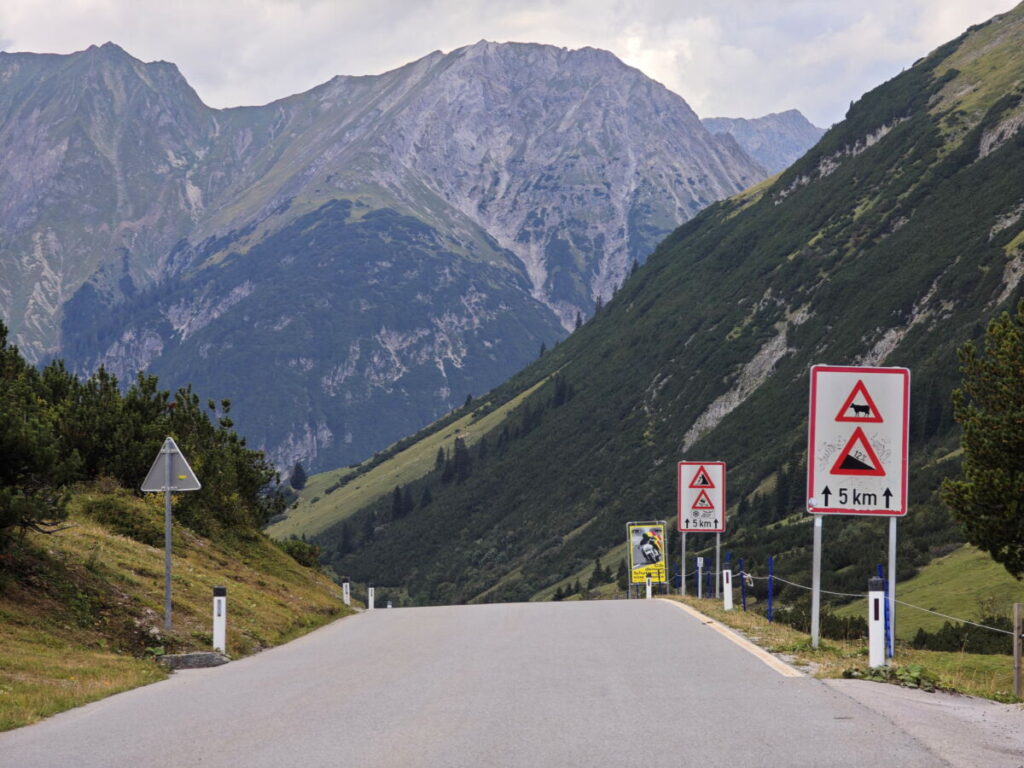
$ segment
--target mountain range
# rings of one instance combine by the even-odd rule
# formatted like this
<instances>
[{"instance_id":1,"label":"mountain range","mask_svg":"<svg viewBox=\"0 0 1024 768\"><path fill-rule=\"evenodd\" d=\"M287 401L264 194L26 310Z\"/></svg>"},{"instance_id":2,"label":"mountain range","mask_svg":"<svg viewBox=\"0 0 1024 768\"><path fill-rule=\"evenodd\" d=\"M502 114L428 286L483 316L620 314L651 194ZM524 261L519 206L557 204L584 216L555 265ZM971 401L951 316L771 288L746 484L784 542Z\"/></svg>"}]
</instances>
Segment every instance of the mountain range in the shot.
<instances>
[{"instance_id":1,"label":"mountain range","mask_svg":"<svg viewBox=\"0 0 1024 768\"><path fill-rule=\"evenodd\" d=\"M728 509L723 547L761 577L774 555L776 576L810 585L811 516L806 513L808 371L814 364L896 366L910 368L910 512L898 521L897 578L902 579L964 539L938 493L941 480L959 474L960 442L949 395L959 382L957 349L970 340L980 348L988 321L1024 300L1024 51L1024 4L942 46L852 104L844 120L828 130L813 148L777 177L711 206L673 232L601 310L559 346L496 389L373 462L312 477L298 502L271 530L276 535L307 535L338 574L388 588L412 603L543 599L587 581L598 565L614 569L625 551L626 521L662 519L675 528L677 461L725 461L728 470ZM823 570L826 590L859 593L887 554L887 526L877 519L838 516L824 524ZM689 554L713 554L713 536L690 534ZM783 585L793 604L807 594ZM667 551L676 559L680 540L674 535Z\"/></svg>"},{"instance_id":2,"label":"mountain range","mask_svg":"<svg viewBox=\"0 0 1024 768\"><path fill-rule=\"evenodd\" d=\"M0 309L24 355L35 363L60 355L76 373L88 374L102 364L123 381L146 369L171 387L192 383L198 392L232 400L237 428L283 468L298 460L319 468L357 461L502 381L593 313L668 232L710 203L753 185L767 173L741 146L748 134L706 129L684 100L603 50L482 42L447 53L437 52L380 76L335 78L307 92L256 107L209 109L170 62L143 63L111 43L69 55L0 53Z\"/></svg>"},{"instance_id":3,"label":"mountain range","mask_svg":"<svg viewBox=\"0 0 1024 768\"><path fill-rule=\"evenodd\" d=\"M781 172L800 157L822 137L824 130L812 124L798 110L788 110L781 113L774 113L756 119L733 118L704 118L701 122L712 134L725 134L733 137L743 150L771 174Z\"/></svg>"}]
</instances>

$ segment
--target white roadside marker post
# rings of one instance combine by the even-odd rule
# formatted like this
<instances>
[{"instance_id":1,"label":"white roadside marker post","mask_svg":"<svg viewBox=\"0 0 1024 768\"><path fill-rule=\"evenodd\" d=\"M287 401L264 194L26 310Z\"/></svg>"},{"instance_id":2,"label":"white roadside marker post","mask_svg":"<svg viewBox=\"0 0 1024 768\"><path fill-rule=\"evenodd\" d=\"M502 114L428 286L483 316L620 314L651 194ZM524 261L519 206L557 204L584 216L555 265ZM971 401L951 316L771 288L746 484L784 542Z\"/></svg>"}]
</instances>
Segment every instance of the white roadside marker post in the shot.
<instances>
[{"instance_id":1,"label":"white roadside marker post","mask_svg":"<svg viewBox=\"0 0 1024 768\"><path fill-rule=\"evenodd\" d=\"M652 599L652 578L649 573L646 578L646 599Z\"/></svg>"},{"instance_id":2,"label":"white roadside marker post","mask_svg":"<svg viewBox=\"0 0 1024 768\"><path fill-rule=\"evenodd\" d=\"M345 577L342 584L342 595L343 603L347 606L351 606L351 587L349 578Z\"/></svg>"},{"instance_id":3,"label":"white roadside marker post","mask_svg":"<svg viewBox=\"0 0 1024 768\"><path fill-rule=\"evenodd\" d=\"M732 571L728 569L722 571L723 581L723 607L725 611L729 611L733 610Z\"/></svg>"},{"instance_id":4,"label":"white roadside marker post","mask_svg":"<svg viewBox=\"0 0 1024 768\"><path fill-rule=\"evenodd\" d=\"M868 603L869 651L869 666L873 668L886 666L885 614L884 609L885 593L883 580L878 578L870 578L869 582Z\"/></svg>"},{"instance_id":5,"label":"white roadside marker post","mask_svg":"<svg viewBox=\"0 0 1024 768\"><path fill-rule=\"evenodd\" d=\"M375 587L368 587L367 600L367 610L374 610L375 594Z\"/></svg>"},{"instance_id":6,"label":"white roadside marker post","mask_svg":"<svg viewBox=\"0 0 1024 768\"><path fill-rule=\"evenodd\" d=\"M215 586L213 589L213 624L212 643L213 649L222 653L226 653L226 629L227 609L226 605L227 597L227 589L223 586Z\"/></svg>"},{"instance_id":7,"label":"white roadside marker post","mask_svg":"<svg viewBox=\"0 0 1024 768\"><path fill-rule=\"evenodd\" d=\"M704 557L697 557L697 596L700 600L703 596L703 567Z\"/></svg>"}]
</instances>

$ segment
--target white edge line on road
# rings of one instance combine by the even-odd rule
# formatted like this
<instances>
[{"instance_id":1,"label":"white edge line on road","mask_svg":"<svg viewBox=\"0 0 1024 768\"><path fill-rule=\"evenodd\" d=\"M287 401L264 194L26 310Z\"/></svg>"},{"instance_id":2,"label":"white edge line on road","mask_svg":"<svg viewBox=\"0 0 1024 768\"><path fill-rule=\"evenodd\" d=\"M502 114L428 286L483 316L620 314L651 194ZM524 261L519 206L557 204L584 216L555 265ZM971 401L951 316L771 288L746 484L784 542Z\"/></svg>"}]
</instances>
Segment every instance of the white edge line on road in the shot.
<instances>
[{"instance_id":1,"label":"white edge line on road","mask_svg":"<svg viewBox=\"0 0 1024 768\"><path fill-rule=\"evenodd\" d=\"M707 626L725 637L759 659L778 673L786 677L804 677L802 673L763 649L712 619L686 604L678 601L662 599L663 601L677 606L699 620Z\"/></svg>"}]
</instances>

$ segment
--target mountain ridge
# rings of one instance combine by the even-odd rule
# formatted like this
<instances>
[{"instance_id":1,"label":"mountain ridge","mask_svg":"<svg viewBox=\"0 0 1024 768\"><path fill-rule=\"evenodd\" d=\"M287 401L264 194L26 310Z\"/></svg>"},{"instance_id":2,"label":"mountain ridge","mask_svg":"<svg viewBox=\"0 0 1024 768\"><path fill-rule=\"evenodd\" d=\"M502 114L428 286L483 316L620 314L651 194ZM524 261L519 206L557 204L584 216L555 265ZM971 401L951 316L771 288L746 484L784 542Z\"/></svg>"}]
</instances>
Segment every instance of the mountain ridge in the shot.
<instances>
[{"instance_id":1,"label":"mountain ridge","mask_svg":"<svg viewBox=\"0 0 1024 768\"><path fill-rule=\"evenodd\" d=\"M672 518L675 462L682 459L726 460L730 470L729 548L762 572L768 555L776 556L776 575L809 584L809 518L805 509L807 370L816 363L890 365L911 367L911 510L900 522L899 579L962 537L936 494L942 478L957 472L957 437L949 396L957 381L956 349L983 334L986 320L1021 299L1024 181L1012 171L1022 162L1024 127L1024 5L940 47L905 72L864 95L794 166L757 187L713 205L673 232L600 313L540 360L481 400L501 403L552 377L499 425L478 439L469 478L445 482L443 466L398 489L414 503L393 505L388 494L369 506L339 510L335 525L314 537L337 573L406 590L411 603L534 599L622 544L624 520ZM886 533L869 519L830 519L824 569L835 589L852 591L885 559ZM711 542L695 534L687 548L700 554Z\"/></svg>"},{"instance_id":2,"label":"mountain ridge","mask_svg":"<svg viewBox=\"0 0 1024 768\"><path fill-rule=\"evenodd\" d=\"M557 341L610 296L663 235L713 200L745 188L765 174L734 141L709 134L684 100L606 51L484 41L447 53L435 52L378 76L339 77L264 106L208 108L172 63L142 63L113 43L67 56L6 54L0 60L1 109L0 158L21 158L0 181L0 196L21 211L0 249L0 264L21 264L0 277L0 298L15 340L36 363L60 354L78 374L103 365L126 381L141 369L232 398L239 428L283 469L300 459L310 468L357 461L459 405L466 396L488 389ZM402 281L388 301L363 301L333 273L312 294L289 274L274 291L259 285L285 259L300 276L309 250L326 263L349 263L351 254L334 253L312 230L339 232L349 247L368 248L386 262L381 244L412 245L423 286ZM451 311L430 311L423 299L442 289L444 271L423 248L448 261L465 294L448 296ZM289 384L292 407L269 395L272 375L290 380L295 371L307 373L307 385ZM414 310L412 324L364 320L390 303ZM319 340L284 330L300 317L308 328L314 317L332 338ZM376 429L351 425L378 407L389 414ZM334 318L326 307L344 295L346 304ZM261 324L275 330L244 335L239 329ZM29 133L48 164L26 149ZM28 133L34 114L48 130ZM277 320L263 323L262 311L275 312ZM228 370L224 358L250 369Z\"/></svg>"}]
</instances>

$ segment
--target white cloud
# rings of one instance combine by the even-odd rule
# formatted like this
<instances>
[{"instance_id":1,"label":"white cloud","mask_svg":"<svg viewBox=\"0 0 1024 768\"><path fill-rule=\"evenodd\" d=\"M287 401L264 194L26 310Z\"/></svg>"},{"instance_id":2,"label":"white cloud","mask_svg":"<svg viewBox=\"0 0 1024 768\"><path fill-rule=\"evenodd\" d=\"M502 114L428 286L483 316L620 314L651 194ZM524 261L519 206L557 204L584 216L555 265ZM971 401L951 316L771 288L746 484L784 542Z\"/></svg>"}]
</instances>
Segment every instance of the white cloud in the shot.
<instances>
[{"instance_id":1,"label":"white cloud","mask_svg":"<svg viewBox=\"0 0 1024 768\"><path fill-rule=\"evenodd\" d=\"M447 51L483 39L546 43L575 48L589 45L611 51L684 97L700 115L752 116L797 107L820 125L840 120L849 102L971 25L1012 8L1012 0L859 0L649 0L217 0L4 0L0 6L0 45L3 49L66 53L111 40L142 60L164 59L176 63L206 103L219 107L266 102L311 88L337 74L374 74L391 69L439 49Z\"/></svg>"}]
</instances>

